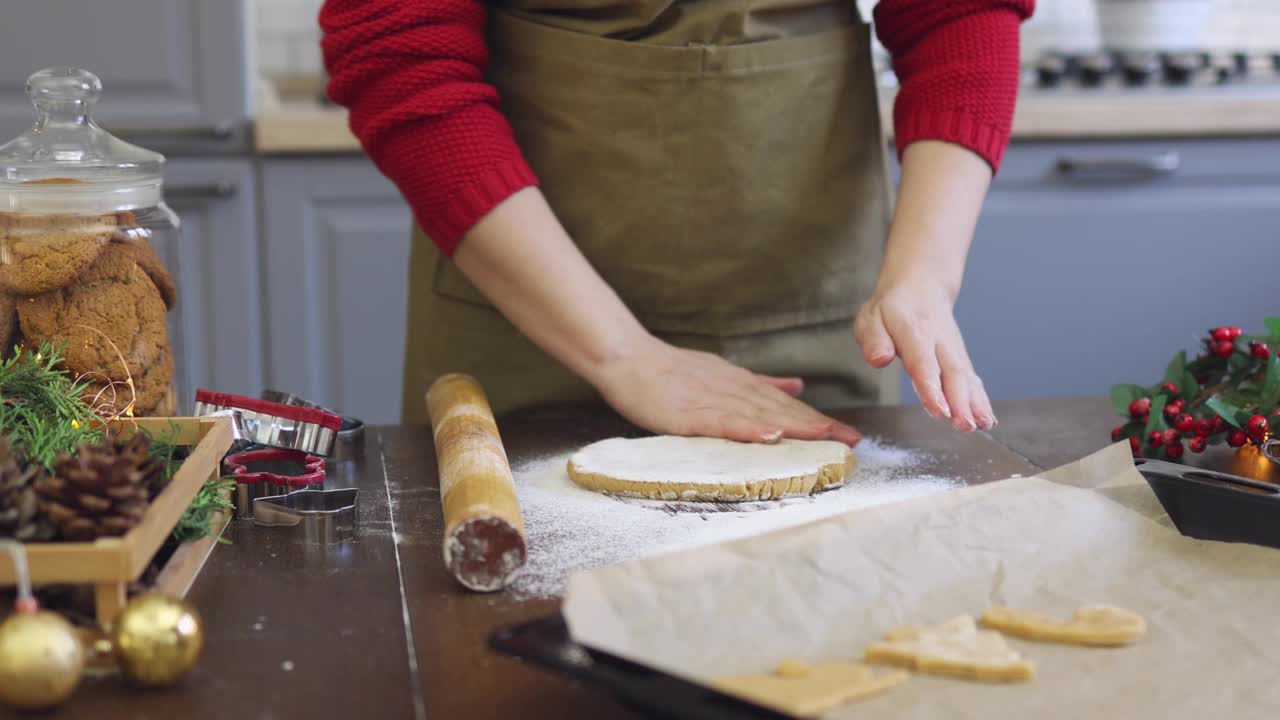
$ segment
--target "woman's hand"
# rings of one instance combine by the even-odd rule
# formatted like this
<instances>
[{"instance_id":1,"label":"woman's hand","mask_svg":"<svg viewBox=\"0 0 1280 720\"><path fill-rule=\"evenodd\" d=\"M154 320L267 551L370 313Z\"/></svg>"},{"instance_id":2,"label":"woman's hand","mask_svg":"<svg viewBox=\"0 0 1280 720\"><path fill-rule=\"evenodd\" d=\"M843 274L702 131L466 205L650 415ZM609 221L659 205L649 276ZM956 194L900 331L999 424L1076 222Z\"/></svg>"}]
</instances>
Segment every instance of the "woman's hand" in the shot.
<instances>
[{"instance_id":1,"label":"woman's hand","mask_svg":"<svg viewBox=\"0 0 1280 720\"><path fill-rule=\"evenodd\" d=\"M982 381L973 368L952 311L952 302L945 290L935 283L906 281L892 284L877 292L861 309L855 321L854 332L868 363L877 368L886 367L896 356L900 358L925 409L934 417L950 419L958 431L991 430L997 422Z\"/></svg>"},{"instance_id":2,"label":"woman's hand","mask_svg":"<svg viewBox=\"0 0 1280 720\"><path fill-rule=\"evenodd\" d=\"M714 436L750 442L772 442L782 438L829 438L852 444L860 438L853 428L823 416L796 398L804 384L796 378L772 378L753 374L714 355L680 349L652 337L588 263L556 219L538 189L529 188L513 195L477 224L453 256L458 265L519 330L554 357L598 389L611 406L630 421L654 433Z\"/></svg>"},{"instance_id":3,"label":"woman's hand","mask_svg":"<svg viewBox=\"0 0 1280 720\"><path fill-rule=\"evenodd\" d=\"M952 311L960 289L966 257L991 176L991 168L982 158L961 146L928 139L912 143L904 150L899 195L876 291L857 316L853 330L868 364L881 369L900 356L925 409L936 418L949 418L957 430L991 429L997 423L985 389L971 363Z\"/></svg>"},{"instance_id":4,"label":"woman's hand","mask_svg":"<svg viewBox=\"0 0 1280 720\"><path fill-rule=\"evenodd\" d=\"M754 374L713 354L682 349L647 335L639 339L634 349L600 366L588 376L609 404L629 421L656 433L718 437L747 442L773 442L783 437L802 439L831 439L853 445L861 438L855 429L822 414L796 398L804 388L799 378L780 378Z\"/></svg>"}]
</instances>

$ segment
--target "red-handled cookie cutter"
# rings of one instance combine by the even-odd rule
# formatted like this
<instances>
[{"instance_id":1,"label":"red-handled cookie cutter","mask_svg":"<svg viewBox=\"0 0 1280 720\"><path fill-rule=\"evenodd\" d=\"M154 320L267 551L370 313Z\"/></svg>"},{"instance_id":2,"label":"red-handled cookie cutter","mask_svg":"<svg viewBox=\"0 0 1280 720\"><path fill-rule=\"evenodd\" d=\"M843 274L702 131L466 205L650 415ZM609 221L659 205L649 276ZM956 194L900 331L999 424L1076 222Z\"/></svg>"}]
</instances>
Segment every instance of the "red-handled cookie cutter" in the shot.
<instances>
[{"instance_id":1,"label":"red-handled cookie cutter","mask_svg":"<svg viewBox=\"0 0 1280 720\"><path fill-rule=\"evenodd\" d=\"M284 495L300 490L319 488L325 480L325 462L323 458L299 451L276 448L263 448L234 453L224 458L223 469L237 482L235 502L237 518L253 518L254 499L265 497ZM268 469L250 469L266 465Z\"/></svg>"}]
</instances>

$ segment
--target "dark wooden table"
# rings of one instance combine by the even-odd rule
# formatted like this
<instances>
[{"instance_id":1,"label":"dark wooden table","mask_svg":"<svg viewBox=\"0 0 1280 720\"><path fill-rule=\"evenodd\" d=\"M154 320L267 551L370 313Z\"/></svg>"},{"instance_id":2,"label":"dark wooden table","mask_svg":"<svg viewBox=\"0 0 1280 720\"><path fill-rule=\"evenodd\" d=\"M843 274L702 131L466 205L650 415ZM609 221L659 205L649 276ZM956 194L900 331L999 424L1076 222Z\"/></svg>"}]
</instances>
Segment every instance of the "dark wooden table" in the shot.
<instances>
[{"instance_id":1,"label":"dark wooden table","mask_svg":"<svg viewBox=\"0 0 1280 720\"><path fill-rule=\"evenodd\" d=\"M486 650L486 637L496 627L554 613L556 601L517 601L504 594L471 594L460 589L444 571L441 548L442 521L431 434L423 427L370 428L362 461L352 464L344 481L360 488L360 538L354 543L314 550L289 540L288 533L237 521L227 532L232 544L216 548L189 596L202 613L207 630L207 650L197 670L178 688L160 692L129 691L116 679L88 680L59 717L272 720L280 718L470 718L515 717L595 718L631 716L611 699ZM1001 425L991 434L960 435L926 417L917 407L865 408L839 414L865 432L932 453L936 467L927 470L983 482L1061 465L1105 446L1114 420L1105 399L1085 398L998 404ZM621 433L627 428L610 417L571 414L503 424L504 441L513 463ZM1256 465L1230 468L1248 475L1273 469ZM1222 453L1206 462L1227 465L1233 457Z\"/></svg>"}]
</instances>

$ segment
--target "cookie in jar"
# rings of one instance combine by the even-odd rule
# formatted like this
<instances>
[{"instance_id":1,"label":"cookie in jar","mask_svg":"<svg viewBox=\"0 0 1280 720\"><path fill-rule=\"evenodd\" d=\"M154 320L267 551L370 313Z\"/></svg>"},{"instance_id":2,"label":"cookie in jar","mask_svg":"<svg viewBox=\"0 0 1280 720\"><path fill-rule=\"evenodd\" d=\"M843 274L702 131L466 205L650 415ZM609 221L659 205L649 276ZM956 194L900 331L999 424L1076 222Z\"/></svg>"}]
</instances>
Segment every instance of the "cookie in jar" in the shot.
<instances>
[{"instance_id":1,"label":"cookie in jar","mask_svg":"<svg viewBox=\"0 0 1280 720\"><path fill-rule=\"evenodd\" d=\"M175 282L154 247L171 244L178 231L178 217L163 203L163 156L122 141L93 123L92 109L101 93L101 82L92 73L73 68L50 68L31 75L26 86L38 116L33 128L0 147L0 330L0 347L7 357L22 347L34 347L46 342L60 348L65 369L83 385L86 399L105 417L175 415L174 358L169 336L169 315L179 299Z\"/></svg>"}]
</instances>

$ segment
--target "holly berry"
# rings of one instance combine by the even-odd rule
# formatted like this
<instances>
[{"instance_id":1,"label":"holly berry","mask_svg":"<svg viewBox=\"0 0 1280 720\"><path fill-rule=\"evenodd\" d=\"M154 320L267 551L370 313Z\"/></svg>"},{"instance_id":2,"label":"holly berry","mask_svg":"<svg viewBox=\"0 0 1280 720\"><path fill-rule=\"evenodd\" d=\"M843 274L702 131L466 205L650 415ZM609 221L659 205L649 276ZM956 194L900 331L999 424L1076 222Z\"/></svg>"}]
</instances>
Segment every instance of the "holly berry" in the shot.
<instances>
[{"instance_id":1,"label":"holly berry","mask_svg":"<svg viewBox=\"0 0 1280 720\"><path fill-rule=\"evenodd\" d=\"M1212 432L1220 432L1226 429L1228 425L1224 418L1216 414L1212 419Z\"/></svg>"},{"instance_id":2,"label":"holly berry","mask_svg":"<svg viewBox=\"0 0 1280 720\"><path fill-rule=\"evenodd\" d=\"M1228 340L1234 340L1240 337L1243 331L1240 327L1236 326L1230 326L1226 328L1229 334Z\"/></svg>"},{"instance_id":3,"label":"holly berry","mask_svg":"<svg viewBox=\"0 0 1280 720\"><path fill-rule=\"evenodd\" d=\"M1194 435L1201 437L1205 437L1209 435L1213 432L1213 423L1208 420L1202 419L1195 421Z\"/></svg>"},{"instance_id":4,"label":"holly berry","mask_svg":"<svg viewBox=\"0 0 1280 720\"><path fill-rule=\"evenodd\" d=\"M1140 442L1138 436L1130 436L1129 440L1131 451L1134 456L1140 457L1141 453Z\"/></svg>"},{"instance_id":5,"label":"holly berry","mask_svg":"<svg viewBox=\"0 0 1280 720\"><path fill-rule=\"evenodd\" d=\"M1170 446L1179 443L1180 439L1178 432L1174 429L1168 429L1163 432L1163 440L1165 445Z\"/></svg>"},{"instance_id":6,"label":"holly berry","mask_svg":"<svg viewBox=\"0 0 1280 720\"><path fill-rule=\"evenodd\" d=\"M1165 438L1163 431L1160 431L1151 431L1148 436L1148 445L1154 448L1162 446Z\"/></svg>"},{"instance_id":7,"label":"holly berry","mask_svg":"<svg viewBox=\"0 0 1280 720\"><path fill-rule=\"evenodd\" d=\"M1198 436L1190 440L1189 445L1190 450L1195 453L1203 453L1207 446L1207 439L1203 436Z\"/></svg>"},{"instance_id":8,"label":"holly berry","mask_svg":"<svg viewBox=\"0 0 1280 720\"><path fill-rule=\"evenodd\" d=\"M1111 432L1111 438L1113 442L1119 441L1124 435L1124 430L1123 426L1116 426Z\"/></svg>"},{"instance_id":9,"label":"holly berry","mask_svg":"<svg viewBox=\"0 0 1280 720\"><path fill-rule=\"evenodd\" d=\"M1166 454L1171 459L1177 459L1182 457L1184 453L1184 446L1179 442L1175 441L1166 447Z\"/></svg>"},{"instance_id":10,"label":"holly berry","mask_svg":"<svg viewBox=\"0 0 1280 720\"><path fill-rule=\"evenodd\" d=\"M1243 446L1249 441L1246 435L1243 431L1237 430L1231 433L1228 438L1228 444L1235 449Z\"/></svg>"},{"instance_id":11,"label":"holly berry","mask_svg":"<svg viewBox=\"0 0 1280 720\"><path fill-rule=\"evenodd\" d=\"M1232 337L1230 328L1223 326L1215 328L1211 331L1211 337L1215 342L1230 341Z\"/></svg>"},{"instance_id":12,"label":"holly berry","mask_svg":"<svg viewBox=\"0 0 1280 720\"><path fill-rule=\"evenodd\" d=\"M1178 432L1185 433L1192 433L1197 425L1195 418L1186 413L1179 413L1174 420L1174 426Z\"/></svg>"},{"instance_id":13,"label":"holly berry","mask_svg":"<svg viewBox=\"0 0 1280 720\"><path fill-rule=\"evenodd\" d=\"M1169 393L1174 395L1178 395L1179 389L1177 385L1173 383L1165 383L1161 386L1161 390Z\"/></svg>"},{"instance_id":14,"label":"holly berry","mask_svg":"<svg viewBox=\"0 0 1280 720\"><path fill-rule=\"evenodd\" d=\"M1164 414L1166 418L1172 421L1185 409L1185 402L1181 400L1174 400L1166 405L1164 409Z\"/></svg>"},{"instance_id":15,"label":"holly berry","mask_svg":"<svg viewBox=\"0 0 1280 720\"><path fill-rule=\"evenodd\" d=\"M1231 356L1234 351L1234 346L1232 342L1224 340L1213 343L1211 350L1214 356L1224 358Z\"/></svg>"},{"instance_id":16,"label":"holly berry","mask_svg":"<svg viewBox=\"0 0 1280 720\"><path fill-rule=\"evenodd\" d=\"M1131 402L1129 408L1129 412L1132 417L1138 418L1149 414L1151 403L1150 398L1141 398Z\"/></svg>"},{"instance_id":17,"label":"holly berry","mask_svg":"<svg viewBox=\"0 0 1280 720\"><path fill-rule=\"evenodd\" d=\"M1261 436L1265 435L1269 424L1267 418L1259 414L1255 414L1249 418L1246 425L1246 429L1251 436Z\"/></svg>"},{"instance_id":18,"label":"holly berry","mask_svg":"<svg viewBox=\"0 0 1280 720\"><path fill-rule=\"evenodd\" d=\"M1250 343L1250 351L1253 357L1262 360L1268 360L1270 356L1270 349L1267 344L1255 341Z\"/></svg>"}]
</instances>

